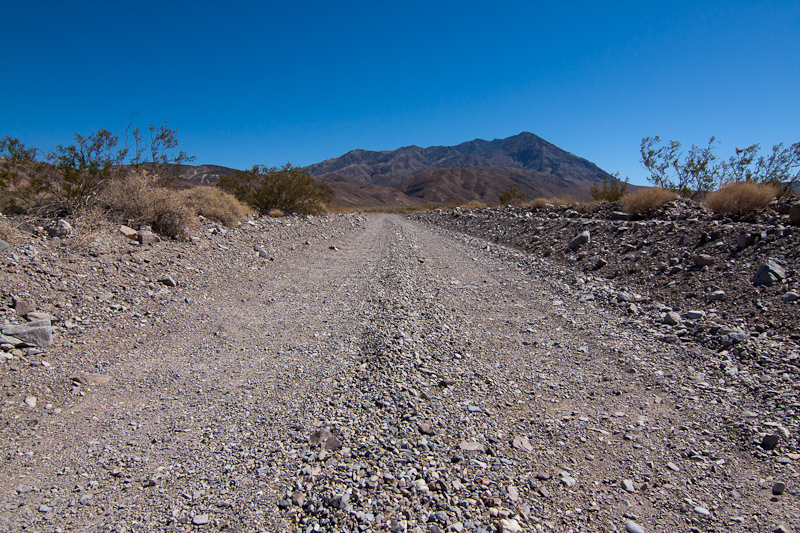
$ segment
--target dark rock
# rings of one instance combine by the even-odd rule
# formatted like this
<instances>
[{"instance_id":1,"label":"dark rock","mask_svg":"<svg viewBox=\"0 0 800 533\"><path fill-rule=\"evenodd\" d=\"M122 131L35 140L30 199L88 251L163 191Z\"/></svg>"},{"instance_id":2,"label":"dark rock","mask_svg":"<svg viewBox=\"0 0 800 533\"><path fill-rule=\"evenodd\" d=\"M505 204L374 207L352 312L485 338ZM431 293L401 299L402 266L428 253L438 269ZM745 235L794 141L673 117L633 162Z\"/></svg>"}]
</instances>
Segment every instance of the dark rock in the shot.
<instances>
[{"instance_id":1,"label":"dark rock","mask_svg":"<svg viewBox=\"0 0 800 533\"><path fill-rule=\"evenodd\" d=\"M779 436L776 434L767 434L762 438L761 447L766 450L772 450L776 448L779 441Z\"/></svg>"},{"instance_id":2,"label":"dark rock","mask_svg":"<svg viewBox=\"0 0 800 533\"><path fill-rule=\"evenodd\" d=\"M792 205L789 209L789 215L790 223L794 225L800 225L800 202Z\"/></svg>"},{"instance_id":3,"label":"dark rock","mask_svg":"<svg viewBox=\"0 0 800 533\"><path fill-rule=\"evenodd\" d=\"M785 277L785 269L777 263L774 259L768 259L764 265L762 265L753 277L752 282L755 286L764 285L769 286L774 283L783 281Z\"/></svg>"},{"instance_id":4,"label":"dark rock","mask_svg":"<svg viewBox=\"0 0 800 533\"><path fill-rule=\"evenodd\" d=\"M591 235L589 231L584 231L571 240L567 247L571 250L576 250L583 245L591 242Z\"/></svg>"},{"instance_id":5,"label":"dark rock","mask_svg":"<svg viewBox=\"0 0 800 533\"><path fill-rule=\"evenodd\" d=\"M715 262L714 257L710 255L706 254L698 254L693 257L693 261L695 265L700 267L707 266L712 266Z\"/></svg>"},{"instance_id":6,"label":"dark rock","mask_svg":"<svg viewBox=\"0 0 800 533\"><path fill-rule=\"evenodd\" d=\"M168 287L176 287L177 283L171 276L167 275L159 279L158 282Z\"/></svg>"}]
</instances>

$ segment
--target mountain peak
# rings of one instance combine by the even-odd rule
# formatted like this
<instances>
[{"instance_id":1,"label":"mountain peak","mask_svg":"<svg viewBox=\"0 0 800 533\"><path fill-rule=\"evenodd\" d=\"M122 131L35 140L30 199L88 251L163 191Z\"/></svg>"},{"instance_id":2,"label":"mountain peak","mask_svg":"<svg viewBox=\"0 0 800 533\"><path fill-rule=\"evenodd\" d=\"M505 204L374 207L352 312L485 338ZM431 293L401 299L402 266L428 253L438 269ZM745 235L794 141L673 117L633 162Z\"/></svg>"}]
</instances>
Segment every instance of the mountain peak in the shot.
<instances>
[{"instance_id":1,"label":"mountain peak","mask_svg":"<svg viewBox=\"0 0 800 533\"><path fill-rule=\"evenodd\" d=\"M416 145L409 145L395 150L375 151L359 149L350 151L339 157L306 167L311 174L330 183L344 184L363 189L370 187L392 187L420 197L431 196L425 187L446 190L455 200L464 197L492 202L497 200L499 187L507 188L513 186L531 195L551 192L555 194L570 193L587 195L591 185L607 176L607 173L592 163L563 150L530 132L524 131L511 137L491 140L476 139L453 146L431 146L423 148Z\"/></svg>"}]
</instances>

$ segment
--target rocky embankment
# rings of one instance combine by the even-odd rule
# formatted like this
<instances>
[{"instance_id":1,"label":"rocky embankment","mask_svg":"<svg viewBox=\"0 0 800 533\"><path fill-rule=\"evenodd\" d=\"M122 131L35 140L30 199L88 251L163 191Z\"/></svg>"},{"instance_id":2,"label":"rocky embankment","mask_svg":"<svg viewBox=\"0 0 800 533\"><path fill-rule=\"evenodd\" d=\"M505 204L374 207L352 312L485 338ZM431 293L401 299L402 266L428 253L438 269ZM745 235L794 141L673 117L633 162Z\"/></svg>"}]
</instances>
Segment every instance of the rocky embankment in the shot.
<instances>
[{"instance_id":1,"label":"rocky embankment","mask_svg":"<svg viewBox=\"0 0 800 533\"><path fill-rule=\"evenodd\" d=\"M663 225L578 216L553 209L536 213L508 210L419 214L424 224L391 214L252 220L233 230L205 223L189 242L157 241L144 231L100 234L88 246L72 243L68 235L36 237L0 252L2 351L2 478L0 482L0 531L212 531L387 532L648 531L794 531L800 519L796 409L797 347L782 319L759 314L765 331L754 330L729 300L736 285L711 284L700 296L723 290L726 298L704 306L663 298L637 285L628 267L645 264L630 247L659 236L680 239ZM694 267L677 247L654 259L651 286L713 274L729 258L711 246L691 251L712 256L716 264ZM779 301L796 276L788 254L769 249L785 278L757 288L764 308L798 305ZM522 231L530 224L542 243L526 252L494 242L506 236L534 241ZM785 226L778 239L768 226L760 248L795 238ZM586 241L569 250L569 242L588 229ZM50 338L21 337L26 327Z\"/></svg>"}]
</instances>

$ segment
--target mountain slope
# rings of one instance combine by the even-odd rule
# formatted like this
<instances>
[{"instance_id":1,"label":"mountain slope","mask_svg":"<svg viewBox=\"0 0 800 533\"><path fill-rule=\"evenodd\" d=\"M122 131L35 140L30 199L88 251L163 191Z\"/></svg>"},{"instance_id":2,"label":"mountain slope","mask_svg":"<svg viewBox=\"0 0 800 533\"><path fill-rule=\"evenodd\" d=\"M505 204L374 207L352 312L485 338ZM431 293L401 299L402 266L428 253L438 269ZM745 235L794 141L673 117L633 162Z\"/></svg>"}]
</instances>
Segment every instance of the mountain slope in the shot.
<instances>
[{"instance_id":1,"label":"mountain slope","mask_svg":"<svg viewBox=\"0 0 800 533\"><path fill-rule=\"evenodd\" d=\"M465 202L475 200L491 204L499 202L499 194L513 186L532 198L570 194L587 197L591 186L609 175L593 163L568 152L529 132L524 132L508 138L489 141L477 139L454 146L433 146L425 148L413 145L389 151L353 150L339 157L305 167L312 175L328 183L334 194L334 202L340 206L362 208L409 206L448 201ZM183 186L214 185L221 176L234 176L234 169L211 165L187 166L183 167Z\"/></svg>"},{"instance_id":2,"label":"mountain slope","mask_svg":"<svg viewBox=\"0 0 800 533\"><path fill-rule=\"evenodd\" d=\"M340 157L327 160L307 167L310 173L328 181L346 181L360 185L397 186L409 179L434 169L487 167L495 169L516 170L528 175L533 180L539 179L544 175L551 175L569 182L595 182L608 174L592 163L563 150L528 131L511 137L489 141L478 139L462 143L456 146L435 146L424 148L413 145L390 151L353 150Z\"/></svg>"}]
</instances>

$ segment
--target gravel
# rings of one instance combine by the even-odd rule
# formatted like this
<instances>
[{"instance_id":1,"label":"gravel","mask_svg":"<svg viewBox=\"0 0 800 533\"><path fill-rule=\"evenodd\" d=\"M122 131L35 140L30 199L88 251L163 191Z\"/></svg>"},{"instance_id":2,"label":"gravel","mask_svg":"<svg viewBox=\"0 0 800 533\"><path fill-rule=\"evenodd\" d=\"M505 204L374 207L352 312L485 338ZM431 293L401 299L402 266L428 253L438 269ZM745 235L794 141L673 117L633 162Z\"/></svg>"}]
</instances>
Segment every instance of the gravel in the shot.
<instances>
[{"instance_id":1,"label":"gravel","mask_svg":"<svg viewBox=\"0 0 800 533\"><path fill-rule=\"evenodd\" d=\"M768 364L720 351L709 343L655 340L698 318L680 317L680 326L662 324L663 314L708 309L645 302L635 287L619 300L621 289L551 257L527 253L444 228L431 218L422 224L397 215L334 215L326 217L259 219L222 231L209 223L189 242L166 241L134 245L123 234L100 234L91 244L74 250L68 239L45 236L12 246L0 258L3 285L0 320L10 325L26 322L14 309L15 299L35 302L35 311L51 314L53 343L30 354L19 346L3 345L0 380L4 392L0 531L165 531L598 531L771 530L799 523L796 427L789 412L797 398L793 371L786 380ZM603 242L603 233L591 228L591 238L570 253L581 254ZM630 306L653 308L651 322L631 318ZM745 336L746 344L775 342ZM786 359L794 348L786 341L781 348ZM563 237L565 246L585 229Z\"/></svg>"}]
</instances>

